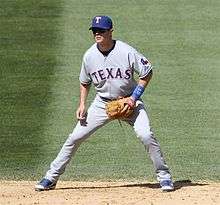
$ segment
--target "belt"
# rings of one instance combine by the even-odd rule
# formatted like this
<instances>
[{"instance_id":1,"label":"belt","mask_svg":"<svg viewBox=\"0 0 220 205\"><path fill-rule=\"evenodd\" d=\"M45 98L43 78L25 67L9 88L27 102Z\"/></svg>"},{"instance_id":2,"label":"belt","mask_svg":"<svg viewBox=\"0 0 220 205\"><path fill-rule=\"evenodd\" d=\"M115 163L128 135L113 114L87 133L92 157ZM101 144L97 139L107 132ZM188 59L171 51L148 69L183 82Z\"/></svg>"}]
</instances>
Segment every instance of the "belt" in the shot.
<instances>
[{"instance_id":1,"label":"belt","mask_svg":"<svg viewBox=\"0 0 220 205\"><path fill-rule=\"evenodd\" d=\"M120 98L116 98L110 99L112 98L107 98L99 96L102 100L106 102L116 100ZM131 95L126 95L128 96L124 96L123 98L128 97Z\"/></svg>"},{"instance_id":2,"label":"belt","mask_svg":"<svg viewBox=\"0 0 220 205\"><path fill-rule=\"evenodd\" d=\"M116 99L112 99L103 97L100 96L101 99L106 102L111 101Z\"/></svg>"}]
</instances>

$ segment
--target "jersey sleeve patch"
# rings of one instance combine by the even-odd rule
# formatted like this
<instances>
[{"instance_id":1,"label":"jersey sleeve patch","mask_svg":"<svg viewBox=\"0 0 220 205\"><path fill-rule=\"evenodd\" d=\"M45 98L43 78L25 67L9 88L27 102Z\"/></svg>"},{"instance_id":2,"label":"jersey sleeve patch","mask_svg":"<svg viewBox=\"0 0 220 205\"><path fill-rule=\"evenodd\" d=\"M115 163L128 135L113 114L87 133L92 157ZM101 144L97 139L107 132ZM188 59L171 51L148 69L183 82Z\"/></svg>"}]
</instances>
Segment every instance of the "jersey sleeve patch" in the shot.
<instances>
[{"instance_id":1,"label":"jersey sleeve patch","mask_svg":"<svg viewBox=\"0 0 220 205\"><path fill-rule=\"evenodd\" d=\"M146 65L150 62L146 59L141 58L141 63L144 65Z\"/></svg>"}]
</instances>

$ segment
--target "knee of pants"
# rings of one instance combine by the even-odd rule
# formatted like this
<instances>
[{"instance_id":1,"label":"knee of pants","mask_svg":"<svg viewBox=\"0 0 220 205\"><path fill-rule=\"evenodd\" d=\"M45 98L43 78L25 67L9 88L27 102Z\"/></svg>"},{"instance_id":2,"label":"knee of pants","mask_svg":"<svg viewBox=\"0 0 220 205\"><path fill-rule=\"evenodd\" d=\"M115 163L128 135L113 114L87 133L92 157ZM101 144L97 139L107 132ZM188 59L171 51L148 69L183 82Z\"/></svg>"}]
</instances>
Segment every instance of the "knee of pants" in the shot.
<instances>
[{"instance_id":1,"label":"knee of pants","mask_svg":"<svg viewBox=\"0 0 220 205\"><path fill-rule=\"evenodd\" d=\"M76 137L73 133L69 134L68 140L67 138L65 145L66 143L66 146L72 146L74 144L79 144L84 141L84 139L79 137L77 137Z\"/></svg>"},{"instance_id":2,"label":"knee of pants","mask_svg":"<svg viewBox=\"0 0 220 205\"><path fill-rule=\"evenodd\" d=\"M149 130L144 130L137 132L138 137L142 142L144 145L149 145L151 143L153 135L153 132Z\"/></svg>"}]
</instances>

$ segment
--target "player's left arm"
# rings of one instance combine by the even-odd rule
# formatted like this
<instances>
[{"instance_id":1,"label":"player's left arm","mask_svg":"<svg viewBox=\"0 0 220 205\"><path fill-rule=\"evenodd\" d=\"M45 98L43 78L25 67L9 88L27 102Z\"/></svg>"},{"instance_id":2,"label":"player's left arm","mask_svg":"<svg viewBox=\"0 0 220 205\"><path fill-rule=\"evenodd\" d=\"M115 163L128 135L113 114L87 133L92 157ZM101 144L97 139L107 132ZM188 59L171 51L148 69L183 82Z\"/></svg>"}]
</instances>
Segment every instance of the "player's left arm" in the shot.
<instances>
[{"instance_id":1,"label":"player's left arm","mask_svg":"<svg viewBox=\"0 0 220 205\"><path fill-rule=\"evenodd\" d=\"M153 72L152 71L151 69L148 74L144 77L139 79L138 84L134 90L131 96L131 99L135 102L141 97L144 92L144 91L152 77Z\"/></svg>"},{"instance_id":2,"label":"player's left arm","mask_svg":"<svg viewBox=\"0 0 220 205\"><path fill-rule=\"evenodd\" d=\"M138 79L137 85L133 91L130 97L125 100L127 101L126 103L127 105L124 110L128 108L128 107L133 108L135 107L136 103L137 100L141 97L144 92L144 91L148 84L151 79L153 73L152 70L152 66L149 60L140 53L135 50L131 50L133 51L128 54L129 56L129 63L134 70L139 76L139 81Z\"/></svg>"},{"instance_id":3,"label":"player's left arm","mask_svg":"<svg viewBox=\"0 0 220 205\"><path fill-rule=\"evenodd\" d=\"M134 52L132 56L133 56L133 67L136 72L139 76L139 81L136 83L138 83L133 92L131 96L131 99L135 102L141 97L144 92L144 91L152 77L153 72L152 69L153 67L150 61L144 56L140 53L136 51L137 52Z\"/></svg>"},{"instance_id":4,"label":"player's left arm","mask_svg":"<svg viewBox=\"0 0 220 205\"><path fill-rule=\"evenodd\" d=\"M126 105L122 112L124 112L129 108L127 107L134 108L136 103L136 102L141 96L144 92L145 89L149 83L152 77L153 73L153 72L151 69L148 74L142 78L139 78L139 79L138 83L131 96L126 100L127 106Z\"/></svg>"},{"instance_id":5,"label":"player's left arm","mask_svg":"<svg viewBox=\"0 0 220 205\"><path fill-rule=\"evenodd\" d=\"M145 87L143 88L145 89L149 83L150 79L151 80L153 73L152 69L150 72L149 70L149 73L144 77L139 79L138 83L138 87L139 86Z\"/></svg>"}]
</instances>

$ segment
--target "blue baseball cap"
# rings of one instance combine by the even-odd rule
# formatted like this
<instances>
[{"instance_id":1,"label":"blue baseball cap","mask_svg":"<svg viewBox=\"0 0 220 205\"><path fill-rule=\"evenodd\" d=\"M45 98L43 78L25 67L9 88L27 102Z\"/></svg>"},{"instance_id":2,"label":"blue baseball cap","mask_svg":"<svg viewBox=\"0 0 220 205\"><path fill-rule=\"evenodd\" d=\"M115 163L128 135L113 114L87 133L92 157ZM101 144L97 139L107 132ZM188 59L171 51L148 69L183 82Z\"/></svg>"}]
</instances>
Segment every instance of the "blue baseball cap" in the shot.
<instances>
[{"instance_id":1,"label":"blue baseball cap","mask_svg":"<svg viewBox=\"0 0 220 205\"><path fill-rule=\"evenodd\" d=\"M111 18L108 16L95 16L92 20L92 24L90 28L88 29L91 30L93 28L107 29L107 30L112 28L113 27Z\"/></svg>"}]
</instances>

